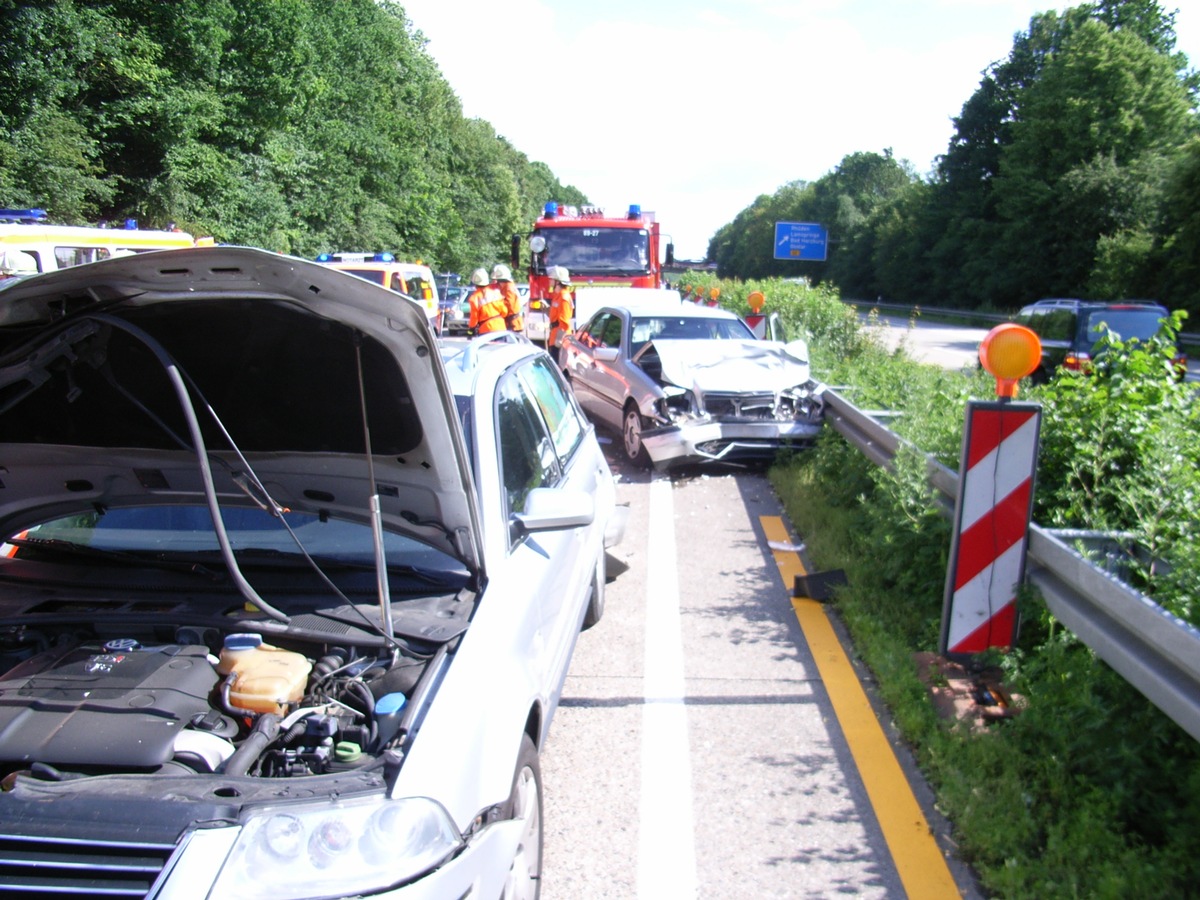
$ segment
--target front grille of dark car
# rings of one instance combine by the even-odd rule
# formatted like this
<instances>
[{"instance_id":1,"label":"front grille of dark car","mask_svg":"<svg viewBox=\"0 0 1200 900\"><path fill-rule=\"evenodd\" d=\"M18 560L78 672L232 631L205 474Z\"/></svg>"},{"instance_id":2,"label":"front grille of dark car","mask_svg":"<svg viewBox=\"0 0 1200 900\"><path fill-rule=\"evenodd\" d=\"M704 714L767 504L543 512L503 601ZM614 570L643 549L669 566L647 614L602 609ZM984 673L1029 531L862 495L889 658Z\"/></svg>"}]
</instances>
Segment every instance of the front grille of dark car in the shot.
<instances>
[{"instance_id":1,"label":"front grille of dark car","mask_svg":"<svg viewBox=\"0 0 1200 900\"><path fill-rule=\"evenodd\" d=\"M775 418L775 397L772 393L755 394L733 393L709 393L704 396L704 402L707 413L716 418L770 420Z\"/></svg>"},{"instance_id":2,"label":"front grille of dark car","mask_svg":"<svg viewBox=\"0 0 1200 900\"><path fill-rule=\"evenodd\" d=\"M147 895L176 848L174 844L132 843L17 836L0 832L0 898L137 898Z\"/></svg>"}]
</instances>

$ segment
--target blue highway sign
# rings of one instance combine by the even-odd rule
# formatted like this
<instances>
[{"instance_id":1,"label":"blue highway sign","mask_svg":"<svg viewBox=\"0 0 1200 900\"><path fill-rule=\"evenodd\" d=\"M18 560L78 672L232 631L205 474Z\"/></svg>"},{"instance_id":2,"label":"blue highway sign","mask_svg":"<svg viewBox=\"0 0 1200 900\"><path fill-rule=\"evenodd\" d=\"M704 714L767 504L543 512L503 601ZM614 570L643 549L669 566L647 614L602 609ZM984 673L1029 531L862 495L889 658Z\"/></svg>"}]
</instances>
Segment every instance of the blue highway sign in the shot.
<instances>
[{"instance_id":1,"label":"blue highway sign","mask_svg":"<svg viewBox=\"0 0 1200 900\"><path fill-rule=\"evenodd\" d=\"M825 261L827 257L828 232L824 225L816 223L790 222L776 222L775 227L774 250L774 258L807 261Z\"/></svg>"}]
</instances>

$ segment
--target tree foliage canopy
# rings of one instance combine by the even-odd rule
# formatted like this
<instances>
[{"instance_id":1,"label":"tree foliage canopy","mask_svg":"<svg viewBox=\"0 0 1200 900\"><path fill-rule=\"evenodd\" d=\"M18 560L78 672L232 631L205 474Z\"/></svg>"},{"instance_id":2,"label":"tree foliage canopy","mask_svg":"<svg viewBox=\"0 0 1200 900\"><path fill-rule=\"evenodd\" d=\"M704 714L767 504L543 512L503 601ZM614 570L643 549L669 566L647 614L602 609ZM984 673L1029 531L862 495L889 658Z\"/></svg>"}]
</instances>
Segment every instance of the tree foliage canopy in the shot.
<instances>
[{"instance_id":1,"label":"tree foliage canopy","mask_svg":"<svg viewBox=\"0 0 1200 900\"><path fill-rule=\"evenodd\" d=\"M832 172L797 193L794 182L759 200L716 234L709 252L723 274L732 276L799 275L836 283L846 295L953 307L1011 309L1044 295L1090 298L1156 297L1175 307L1200 314L1199 241L1200 193L1196 188L1200 117L1196 114L1200 79L1175 48L1174 16L1152 0L1100 0L1064 10L1035 15L1026 31L1015 36L1009 57L990 66L954 121L955 132L928 182L913 177L910 166L884 155L852 153ZM835 248L826 264L767 260L758 231L798 217L827 224ZM750 231L747 216L773 218ZM859 183L867 169L871 172L869 189Z\"/></svg>"},{"instance_id":2,"label":"tree foliage canopy","mask_svg":"<svg viewBox=\"0 0 1200 900\"><path fill-rule=\"evenodd\" d=\"M508 237L532 223L545 201L587 202L579 189L562 185L546 165L530 161L482 120L464 118L459 101L426 51L423 38L396 2L341 0L334 15L320 0L114 0L86 4L71 0L32 3L0 1L0 206L45 208L53 220L75 224L132 217L161 228L171 221L194 233L306 256L329 250L394 250L457 271L507 257Z\"/></svg>"}]
</instances>

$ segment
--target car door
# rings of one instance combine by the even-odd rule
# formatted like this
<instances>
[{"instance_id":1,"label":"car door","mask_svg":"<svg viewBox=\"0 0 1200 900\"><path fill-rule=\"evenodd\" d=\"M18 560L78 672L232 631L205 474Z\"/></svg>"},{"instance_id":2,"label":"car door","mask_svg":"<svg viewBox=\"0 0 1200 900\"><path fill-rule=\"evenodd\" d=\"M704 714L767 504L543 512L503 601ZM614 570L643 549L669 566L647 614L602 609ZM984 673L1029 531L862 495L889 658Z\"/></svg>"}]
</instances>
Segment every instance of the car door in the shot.
<instances>
[{"instance_id":1,"label":"car door","mask_svg":"<svg viewBox=\"0 0 1200 900\"><path fill-rule=\"evenodd\" d=\"M627 395L627 379L621 374L624 367L628 367L628 336L624 334L624 318L616 313L601 311L576 342L577 351L571 359L568 371L580 403L589 415L613 428L620 428L624 402Z\"/></svg>"},{"instance_id":2,"label":"car door","mask_svg":"<svg viewBox=\"0 0 1200 900\"><path fill-rule=\"evenodd\" d=\"M549 358L540 355L508 372L499 384L497 409L501 456L500 465L510 522L513 513L523 510L530 491L539 488L582 491L594 495L605 470L587 451L596 445L589 437L589 427ZM548 690L564 678L603 541L602 522L574 529L524 534L513 522L504 582L536 600L537 632L533 639L538 675Z\"/></svg>"}]
</instances>

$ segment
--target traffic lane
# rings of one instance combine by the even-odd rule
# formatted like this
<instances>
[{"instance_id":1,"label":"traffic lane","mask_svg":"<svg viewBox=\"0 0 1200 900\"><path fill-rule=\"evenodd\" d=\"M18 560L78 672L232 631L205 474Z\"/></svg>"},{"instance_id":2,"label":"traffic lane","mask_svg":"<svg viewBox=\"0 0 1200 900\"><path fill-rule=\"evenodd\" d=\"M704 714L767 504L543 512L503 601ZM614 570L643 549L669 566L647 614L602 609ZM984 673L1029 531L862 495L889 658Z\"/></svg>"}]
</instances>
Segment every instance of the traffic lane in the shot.
<instances>
[{"instance_id":1,"label":"traffic lane","mask_svg":"<svg viewBox=\"0 0 1200 900\"><path fill-rule=\"evenodd\" d=\"M902 346L916 360L950 369L961 369L965 367L975 367L978 363L978 347L990 329L976 328L923 321L919 318L913 321L897 316L879 316L873 329L887 348L893 351ZM864 324L868 321L863 315Z\"/></svg>"},{"instance_id":2,"label":"traffic lane","mask_svg":"<svg viewBox=\"0 0 1200 900\"><path fill-rule=\"evenodd\" d=\"M821 896L837 890L872 897L903 897L904 892L812 662L770 552L755 525L760 514L780 515L775 496L763 474L725 474L668 481L670 513L653 508L647 475L623 478L619 489L632 510L625 543L618 548L629 568L609 586L605 619L580 638L543 763L546 792L546 851L542 888L545 897L639 897L639 878L676 874L681 862L643 832L644 805L658 787L645 782L645 768L664 765L689 770L691 817L672 826L690 837L692 872L677 873L682 882L703 885L702 896ZM646 760L644 677L657 656L647 657L645 634L653 568L671 564L677 579L687 743L681 758ZM652 517L674 527L674 561L647 558Z\"/></svg>"},{"instance_id":3,"label":"traffic lane","mask_svg":"<svg viewBox=\"0 0 1200 900\"><path fill-rule=\"evenodd\" d=\"M694 791L704 814L695 821L700 879L713 896L810 896L844 893L883 898L904 895L847 746L840 731L767 543L757 527L761 517L783 515L764 474L701 476L675 485L674 503L686 662L689 726L693 736Z\"/></svg>"}]
</instances>

